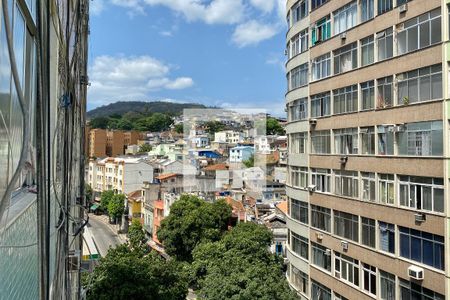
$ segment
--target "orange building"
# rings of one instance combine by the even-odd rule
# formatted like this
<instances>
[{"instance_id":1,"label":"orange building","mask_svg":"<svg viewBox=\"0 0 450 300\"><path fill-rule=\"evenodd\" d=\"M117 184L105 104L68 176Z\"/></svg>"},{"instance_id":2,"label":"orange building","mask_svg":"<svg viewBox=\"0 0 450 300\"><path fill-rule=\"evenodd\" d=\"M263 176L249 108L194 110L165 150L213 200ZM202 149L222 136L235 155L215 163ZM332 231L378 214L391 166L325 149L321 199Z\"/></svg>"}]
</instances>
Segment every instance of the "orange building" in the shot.
<instances>
[{"instance_id":1,"label":"orange building","mask_svg":"<svg viewBox=\"0 0 450 300\"><path fill-rule=\"evenodd\" d=\"M120 130L113 130L111 131L107 131L106 153L109 157L115 157L113 156L123 155L125 151L124 136L124 132Z\"/></svg>"},{"instance_id":2,"label":"orange building","mask_svg":"<svg viewBox=\"0 0 450 300\"><path fill-rule=\"evenodd\" d=\"M152 237L153 241L159 244L160 244L160 242L157 237L157 232L161 226L161 223L164 218L164 201L160 199L159 199L155 201L154 202L153 224Z\"/></svg>"},{"instance_id":3,"label":"orange building","mask_svg":"<svg viewBox=\"0 0 450 300\"><path fill-rule=\"evenodd\" d=\"M88 142L88 149L89 149L88 153L89 157L105 157L106 155L106 151L107 135L106 130L102 129L90 129L88 136L87 134Z\"/></svg>"},{"instance_id":4,"label":"orange building","mask_svg":"<svg viewBox=\"0 0 450 300\"><path fill-rule=\"evenodd\" d=\"M89 127L86 127L86 154L90 157L103 157L108 156L112 157L125 154L126 146L133 145L137 145L138 141L141 137L141 132L137 131L106 130L104 129L89 129Z\"/></svg>"}]
</instances>

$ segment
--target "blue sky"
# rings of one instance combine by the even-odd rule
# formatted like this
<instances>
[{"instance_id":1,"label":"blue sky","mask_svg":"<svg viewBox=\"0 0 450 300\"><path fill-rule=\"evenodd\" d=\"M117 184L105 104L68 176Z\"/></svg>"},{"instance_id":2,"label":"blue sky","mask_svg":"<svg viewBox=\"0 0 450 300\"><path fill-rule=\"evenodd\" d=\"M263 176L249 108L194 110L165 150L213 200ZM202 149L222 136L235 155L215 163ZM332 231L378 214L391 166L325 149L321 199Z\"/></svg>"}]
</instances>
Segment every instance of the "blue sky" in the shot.
<instances>
[{"instance_id":1,"label":"blue sky","mask_svg":"<svg viewBox=\"0 0 450 300\"><path fill-rule=\"evenodd\" d=\"M285 59L284 54L285 33L284 10L285 0L92 0L91 5L91 24L89 74L91 85L88 91L88 109L120 100L136 100L186 102L193 102L229 108L263 108L276 115L284 115L285 76L283 67Z\"/></svg>"}]
</instances>

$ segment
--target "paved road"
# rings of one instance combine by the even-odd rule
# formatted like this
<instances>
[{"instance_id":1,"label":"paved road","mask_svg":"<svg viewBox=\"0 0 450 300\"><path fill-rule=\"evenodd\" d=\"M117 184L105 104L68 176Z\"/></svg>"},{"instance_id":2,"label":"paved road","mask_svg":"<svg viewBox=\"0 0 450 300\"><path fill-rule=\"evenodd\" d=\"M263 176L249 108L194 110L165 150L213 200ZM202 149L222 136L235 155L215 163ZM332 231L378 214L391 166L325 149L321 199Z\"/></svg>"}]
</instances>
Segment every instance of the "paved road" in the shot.
<instances>
[{"instance_id":1,"label":"paved road","mask_svg":"<svg viewBox=\"0 0 450 300\"><path fill-rule=\"evenodd\" d=\"M100 254L103 258L107 253L109 247L113 247L122 243L118 236L115 232L111 230L111 228L97 217L90 215L89 222L88 226L89 226L95 243Z\"/></svg>"}]
</instances>

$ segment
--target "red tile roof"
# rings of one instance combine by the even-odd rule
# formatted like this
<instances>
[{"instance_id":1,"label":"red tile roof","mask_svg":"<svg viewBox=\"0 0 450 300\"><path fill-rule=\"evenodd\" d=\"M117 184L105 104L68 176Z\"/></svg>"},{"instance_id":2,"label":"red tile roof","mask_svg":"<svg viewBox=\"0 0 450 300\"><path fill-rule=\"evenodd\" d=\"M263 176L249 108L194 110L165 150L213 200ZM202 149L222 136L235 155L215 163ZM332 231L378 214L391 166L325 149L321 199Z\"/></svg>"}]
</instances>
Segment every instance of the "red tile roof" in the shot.
<instances>
[{"instance_id":1,"label":"red tile roof","mask_svg":"<svg viewBox=\"0 0 450 300\"><path fill-rule=\"evenodd\" d=\"M156 178L156 179L163 180L175 177L179 174L173 173L169 173L167 174L162 174L157 177Z\"/></svg>"},{"instance_id":2,"label":"red tile roof","mask_svg":"<svg viewBox=\"0 0 450 300\"><path fill-rule=\"evenodd\" d=\"M279 210L285 214L287 214L288 210L288 206L286 205L288 205L287 201L282 201L284 202L281 202L275 206L279 209Z\"/></svg>"},{"instance_id":3,"label":"red tile roof","mask_svg":"<svg viewBox=\"0 0 450 300\"><path fill-rule=\"evenodd\" d=\"M226 164L213 164L215 165L210 165L204 168L205 171L209 171L222 170L228 170L229 168L230 167Z\"/></svg>"}]
</instances>

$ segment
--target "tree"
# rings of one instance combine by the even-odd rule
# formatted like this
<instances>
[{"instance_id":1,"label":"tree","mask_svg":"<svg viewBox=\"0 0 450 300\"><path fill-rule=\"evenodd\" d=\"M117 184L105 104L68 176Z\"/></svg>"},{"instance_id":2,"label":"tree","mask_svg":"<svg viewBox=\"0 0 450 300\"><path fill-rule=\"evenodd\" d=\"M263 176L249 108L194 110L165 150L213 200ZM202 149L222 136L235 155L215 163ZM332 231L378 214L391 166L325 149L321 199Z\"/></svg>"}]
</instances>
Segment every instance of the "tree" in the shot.
<instances>
[{"instance_id":1,"label":"tree","mask_svg":"<svg viewBox=\"0 0 450 300\"><path fill-rule=\"evenodd\" d=\"M231 216L231 208L224 200L220 200L214 203L209 203L195 196L187 195L182 195L179 201L175 202L171 208L170 215L161 222L161 227L157 234L158 238L163 244L167 253L181 261L191 261L193 249L201 242L208 241L218 241L222 236L228 227L228 222Z\"/></svg>"},{"instance_id":2,"label":"tree","mask_svg":"<svg viewBox=\"0 0 450 300\"><path fill-rule=\"evenodd\" d=\"M109 216L115 220L119 219L122 215L124 212L125 208L124 204L125 200L125 195L121 194L115 194L109 202L107 207Z\"/></svg>"},{"instance_id":3,"label":"tree","mask_svg":"<svg viewBox=\"0 0 450 300\"><path fill-rule=\"evenodd\" d=\"M128 234L130 245L133 249L135 249L141 247L146 242L146 238L144 232L143 233L143 228L139 220L135 219L134 219L128 230Z\"/></svg>"},{"instance_id":4,"label":"tree","mask_svg":"<svg viewBox=\"0 0 450 300\"><path fill-rule=\"evenodd\" d=\"M192 282L197 289L200 298L211 299L274 299L284 300L296 299L295 294L290 289L285 278L281 259L267 251L272 239L272 233L264 226L251 223L240 223L228 233L220 241L203 243L196 247L193 253L192 274Z\"/></svg>"},{"instance_id":5,"label":"tree","mask_svg":"<svg viewBox=\"0 0 450 300\"><path fill-rule=\"evenodd\" d=\"M133 124L130 120L123 118L122 118L118 120L116 124L117 128L117 129L124 130L132 130L133 128Z\"/></svg>"},{"instance_id":6,"label":"tree","mask_svg":"<svg viewBox=\"0 0 450 300\"><path fill-rule=\"evenodd\" d=\"M139 153L143 153L150 152L152 150L152 146L148 144L142 144L139 148Z\"/></svg>"},{"instance_id":7,"label":"tree","mask_svg":"<svg viewBox=\"0 0 450 300\"><path fill-rule=\"evenodd\" d=\"M102 208L102 209L107 210L110 202L114 195L114 191L110 190L106 190L108 191L103 191L101 194L100 204Z\"/></svg>"},{"instance_id":8,"label":"tree","mask_svg":"<svg viewBox=\"0 0 450 300\"><path fill-rule=\"evenodd\" d=\"M186 299L188 289L187 280L182 267L179 263L173 260L166 261L154 252L146 255L139 249L131 249L125 245L120 245L116 248L110 249L105 257L101 259L99 265L83 281L85 286L88 290L87 299L104 300L138 299L149 300L177 300Z\"/></svg>"},{"instance_id":9,"label":"tree","mask_svg":"<svg viewBox=\"0 0 450 300\"><path fill-rule=\"evenodd\" d=\"M285 130L284 129L279 123L277 119L268 117L266 121L266 133L269 135L283 135L285 134Z\"/></svg>"},{"instance_id":10,"label":"tree","mask_svg":"<svg viewBox=\"0 0 450 300\"><path fill-rule=\"evenodd\" d=\"M209 121L205 123L206 131L207 133L212 134L216 133L217 132L221 131L225 129L225 125L222 122L218 121Z\"/></svg>"},{"instance_id":11,"label":"tree","mask_svg":"<svg viewBox=\"0 0 450 300\"><path fill-rule=\"evenodd\" d=\"M87 203L91 203L93 194L93 190L89 184L85 183L85 193L86 201Z\"/></svg>"},{"instance_id":12,"label":"tree","mask_svg":"<svg viewBox=\"0 0 450 300\"><path fill-rule=\"evenodd\" d=\"M89 121L89 126L92 128L106 129L108 128L109 118L107 117L96 117L98 118L94 118Z\"/></svg>"},{"instance_id":13,"label":"tree","mask_svg":"<svg viewBox=\"0 0 450 300\"><path fill-rule=\"evenodd\" d=\"M176 123L174 130L175 128L175 132L180 134L184 133L184 125L181 123L177 124Z\"/></svg>"},{"instance_id":14,"label":"tree","mask_svg":"<svg viewBox=\"0 0 450 300\"><path fill-rule=\"evenodd\" d=\"M252 154L249 158L248 160L243 161L244 166L247 168L255 167L254 166L254 154Z\"/></svg>"}]
</instances>

